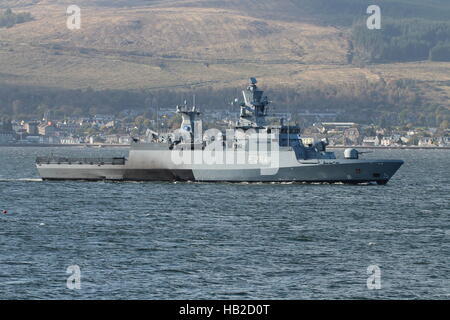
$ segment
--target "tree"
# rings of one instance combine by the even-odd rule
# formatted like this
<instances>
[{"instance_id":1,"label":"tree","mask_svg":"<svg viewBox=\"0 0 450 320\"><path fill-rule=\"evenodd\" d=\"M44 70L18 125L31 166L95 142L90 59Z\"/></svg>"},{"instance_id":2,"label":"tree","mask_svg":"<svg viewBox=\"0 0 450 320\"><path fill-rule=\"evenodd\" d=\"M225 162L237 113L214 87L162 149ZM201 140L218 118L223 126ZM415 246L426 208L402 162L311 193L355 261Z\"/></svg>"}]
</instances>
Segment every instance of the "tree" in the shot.
<instances>
[{"instance_id":1,"label":"tree","mask_svg":"<svg viewBox=\"0 0 450 320\"><path fill-rule=\"evenodd\" d=\"M151 120L147 119L145 119L143 123L143 126L146 128L150 128L151 126Z\"/></svg>"},{"instance_id":2,"label":"tree","mask_svg":"<svg viewBox=\"0 0 450 320\"><path fill-rule=\"evenodd\" d=\"M24 116L26 113L25 107L24 103L20 100L14 100L12 104L12 109L14 116L19 117Z\"/></svg>"},{"instance_id":3,"label":"tree","mask_svg":"<svg viewBox=\"0 0 450 320\"><path fill-rule=\"evenodd\" d=\"M142 116L138 116L137 118L136 116L134 123L137 126L135 127L141 128L145 120L146 119Z\"/></svg>"},{"instance_id":4,"label":"tree","mask_svg":"<svg viewBox=\"0 0 450 320\"><path fill-rule=\"evenodd\" d=\"M16 24L18 24L33 20L33 18L30 13L20 13L16 14L9 8L2 13L4 14L0 14L0 27L4 27L8 28L12 27Z\"/></svg>"},{"instance_id":5,"label":"tree","mask_svg":"<svg viewBox=\"0 0 450 320\"><path fill-rule=\"evenodd\" d=\"M46 106L48 105L42 103L41 105L40 103L36 109L36 113L37 113L39 117L43 117L44 114L50 110L49 106Z\"/></svg>"},{"instance_id":6,"label":"tree","mask_svg":"<svg viewBox=\"0 0 450 320\"><path fill-rule=\"evenodd\" d=\"M450 61L450 42L448 43L441 43L431 49L430 54L430 60L433 61Z\"/></svg>"}]
</instances>

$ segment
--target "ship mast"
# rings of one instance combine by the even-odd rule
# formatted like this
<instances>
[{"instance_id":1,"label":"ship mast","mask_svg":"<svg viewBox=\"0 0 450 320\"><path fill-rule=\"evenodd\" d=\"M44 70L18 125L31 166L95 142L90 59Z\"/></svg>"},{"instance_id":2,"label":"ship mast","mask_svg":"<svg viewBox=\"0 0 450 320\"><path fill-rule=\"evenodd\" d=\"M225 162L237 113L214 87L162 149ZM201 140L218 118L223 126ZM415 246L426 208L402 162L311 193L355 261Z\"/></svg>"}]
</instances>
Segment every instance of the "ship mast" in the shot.
<instances>
[{"instance_id":1,"label":"ship mast","mask_svg":"<svg viewBox=\"0 0 450 320\"><path fill-rule=\"evenodd\" d=\"M190 109L186 104L183 106L177 106L177 113L182 115L182 122L180 130L190 135L192 144L201 143L202 141L202 123L201 114L195 105Z\"/></svg>"},{"instance_id":2,"label":"ship mast","mask_svg":"<svg viewBox=\"0 0 450 320\"><path fill-rule=\"evenodd\" d=\"M269 104L268 98L266 96L262 97L264 92L257 87L257 80L252 77L249 81L249 85L246 90L243 90L244 102L241 106L240 120L238 122L238 127L245 128L263 128L267 125L266 121L267 111L267 107Z\"/></svg>"}]
</instances>

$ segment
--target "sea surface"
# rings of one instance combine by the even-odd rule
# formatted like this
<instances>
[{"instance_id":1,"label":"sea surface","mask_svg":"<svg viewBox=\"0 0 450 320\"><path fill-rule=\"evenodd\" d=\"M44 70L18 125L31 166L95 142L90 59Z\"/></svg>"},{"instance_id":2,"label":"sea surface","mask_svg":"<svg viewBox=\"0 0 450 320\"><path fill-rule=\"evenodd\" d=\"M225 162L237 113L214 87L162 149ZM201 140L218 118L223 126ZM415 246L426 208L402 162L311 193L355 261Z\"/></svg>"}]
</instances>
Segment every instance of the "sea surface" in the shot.
<instances>
[{"instance_id":1,"label":"sea surface","mask_svg":"<svg viewBox=\"0 0 450 320\"><path fill-rule=\"evenodd\" d=\"M450 150L378 150L364 157L375 158L404 159L405 164L387 186L366 185L268 184L137 183L79 182L44 182L40 180L34 164L35 157L44 155L97 156L124 155L123 149L53 148L20 148L0 147L0 210L7 210L6 214L0 212L0 299L450 299ZM81 290L70 290L67 286L67 267L75 265L81 269ZM380 290L368 288L368 266L378 266L380 273Z\"/></svg>"}]
</instances>

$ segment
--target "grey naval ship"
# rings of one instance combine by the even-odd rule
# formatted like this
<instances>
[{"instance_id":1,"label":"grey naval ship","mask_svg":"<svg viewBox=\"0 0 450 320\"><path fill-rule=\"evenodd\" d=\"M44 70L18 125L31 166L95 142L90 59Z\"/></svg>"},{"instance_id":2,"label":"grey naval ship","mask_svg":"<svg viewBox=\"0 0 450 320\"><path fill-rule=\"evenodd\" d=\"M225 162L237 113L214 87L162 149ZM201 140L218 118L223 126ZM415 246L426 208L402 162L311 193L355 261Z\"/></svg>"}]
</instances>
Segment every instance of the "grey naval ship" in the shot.
<instances>
[{"instance_id":1,"label":"grey naval ship","mask_svg":"<svg viewBox=\"0 0 450 320\"><path fill-rule=\"evenodd\" d=\"M243 92L244 102L240 104L241 110L239 119L233 127L224 133L217 130L208 130L204 132L201 114L195 107L189 108L185 105L177 108L177 113L181 114L182 120L180 128L167 135L152 134L152 138L145 142L134 139L126 158L83 158L41 157L36 160L37 169L43 180L77 180L96 181L100 180L123 181L173 181L214 182L294 182L317 183L343 183L350 184L369 183L386 184L403 164L403 160L386 160L360 159L361 153L355 149L346 149L342 158L337 158L334 152L327 151L328 141L325 139L313 144L305 145L302 140L299 126L286 125L281 117L275 125L269 124L268 106L270 101L257 86L256 78L251 78L248 86Z\"/></svg>"}]
</instances>

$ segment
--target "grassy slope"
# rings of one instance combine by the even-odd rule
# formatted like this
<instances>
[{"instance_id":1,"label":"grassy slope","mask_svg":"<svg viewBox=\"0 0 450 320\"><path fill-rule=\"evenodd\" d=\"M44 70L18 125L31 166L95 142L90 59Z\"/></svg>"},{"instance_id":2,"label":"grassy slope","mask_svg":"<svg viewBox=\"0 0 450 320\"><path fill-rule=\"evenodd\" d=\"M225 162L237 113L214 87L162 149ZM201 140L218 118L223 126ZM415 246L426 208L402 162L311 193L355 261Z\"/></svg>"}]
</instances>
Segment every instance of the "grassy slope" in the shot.
<instances>
[{"instance_id":1,"label":"grassy slope","mask_svg":"<svg viewBox=\"0 0 450 320\"><path fill-rule=\"evenodd\" d=\"M14 6L15 10L31 12L36 20L8 29L0 29L0 83L75 88L110 88L114 89L143 88L221 86L241 86L244 78L255 75L272 87L280 85L294 86L312 84L317 82L338 83L358 82L365 79L372 81L399 79L416 79L431 87L443 89L429 95L433 99L447 104L450 88L450 64L426 62L369 66L362 68L346 64L346 54L348 50L348 33L347 28L313 24L309 14L317 9L310 0L229 0L225 1L205 0L178 1L174 0L156 1L137 0L133 1L76 1L82 7L82 30L70 32L66 27L65 9L72 1L6 0L1 6ZM364 0L345 0L353 5ZM433 6L441 0L433 0Z\"/></svg>"},{"instance_id":2,"label":"grassy slope","mask_svg":"<svg viewBox=\"0 0 450 320\"><path fill-rule=\"evenodd\" d=\"M64 6L52 4L43 4L30 7L36 21L1 30L2 47L0 53L2 64L1 81L33 83L71 87L91 86L100 88L111 87L119 88L176 86L186 84L236 81L251 75L269 76L284 82L290 72L294 75L308 69L310 65L341 65L345 63L346 45L345 35L335 28L318 27L303 23L284 22L275 20L267 22L261 19L247 16L240 12L226 9L189 7L183 8L161 6L117 9L105 7L82 7L82 30L70 32L65 26ZM70 79L66 73L71 72Z\"/></svg>"}]
</instances>

